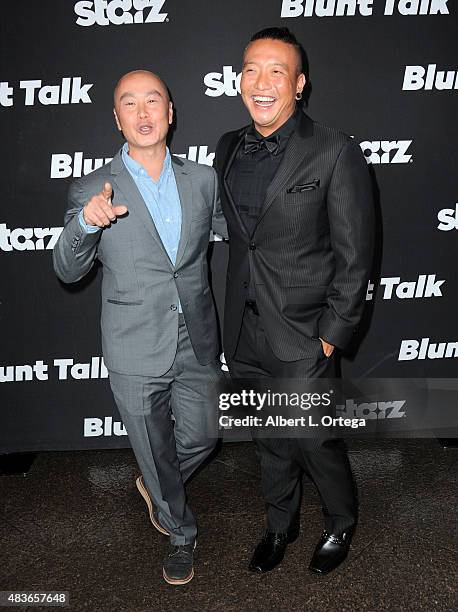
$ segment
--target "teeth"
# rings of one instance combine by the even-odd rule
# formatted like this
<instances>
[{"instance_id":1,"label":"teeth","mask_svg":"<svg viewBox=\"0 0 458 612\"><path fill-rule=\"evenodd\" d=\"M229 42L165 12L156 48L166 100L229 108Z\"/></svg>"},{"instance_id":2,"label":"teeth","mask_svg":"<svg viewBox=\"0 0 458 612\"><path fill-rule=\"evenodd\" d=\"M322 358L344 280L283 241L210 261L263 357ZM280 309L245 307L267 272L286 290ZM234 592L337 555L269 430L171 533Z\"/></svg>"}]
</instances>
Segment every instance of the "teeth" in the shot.
<instances>
[{"instance_id":1,"label":"teeth","mask_svg":"<svg viewBox=\"0 0 458 612\"><path fill-rule=\"evenodd\" d=\"M255 101L264 102L274 102L275 100L275 98L273 97L261 96L253 96L253 100Z\"/></svg>"}]
</instances>

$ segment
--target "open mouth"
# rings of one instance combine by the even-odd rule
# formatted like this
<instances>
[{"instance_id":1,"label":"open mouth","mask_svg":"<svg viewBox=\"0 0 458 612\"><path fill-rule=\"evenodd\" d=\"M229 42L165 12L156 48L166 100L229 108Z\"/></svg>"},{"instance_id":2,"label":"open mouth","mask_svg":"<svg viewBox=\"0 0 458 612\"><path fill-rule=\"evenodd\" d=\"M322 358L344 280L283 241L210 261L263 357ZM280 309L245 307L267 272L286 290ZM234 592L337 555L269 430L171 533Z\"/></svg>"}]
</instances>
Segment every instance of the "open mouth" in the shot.
<instances>
[{"instance_id":1,"label":"open mouth","mask_svg":"<svg viewBox=\"0 0 458 612\"><path fill-rule=\"evenodd\" d=\"M147 135L151 133L153 130L153 126L150 124L142 124L137 128L139 132L143 135Z\"/></svg>"},{"instance_id":2,"label":"open mouth","mask_svg":"<svg viewBox=\"0 0 458 612\"><path fill-rule=\"evenodd\" d=\"M265 96L253 95L252 99L255 105L262 108L267 108L271 107L275 103L276 99L275 97L269 96Z\"/></svg>"}]
</instances>

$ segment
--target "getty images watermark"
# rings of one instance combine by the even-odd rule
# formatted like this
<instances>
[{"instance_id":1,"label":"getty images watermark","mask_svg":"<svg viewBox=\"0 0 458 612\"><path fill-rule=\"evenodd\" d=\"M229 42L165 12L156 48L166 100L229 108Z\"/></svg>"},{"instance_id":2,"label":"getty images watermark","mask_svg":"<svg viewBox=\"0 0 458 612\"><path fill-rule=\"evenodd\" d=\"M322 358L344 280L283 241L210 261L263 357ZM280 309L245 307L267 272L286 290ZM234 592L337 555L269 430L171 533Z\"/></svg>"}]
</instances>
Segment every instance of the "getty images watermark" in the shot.
<instances>
[{"instance_id":1,"label":"getty images watermark","mask_svg":"<svg viewBox=\"0 0 458 612\"><path fill-rule=\"evenodd\" d=\"M458 379L439 379L369 378L353 380L345 379L317 379L313 380L295 379L232 380L228 378L212 389L215 409L209 416L207 432L211 437L221 437L242 431L249 432L250 436L276 438L293 438L302 437L322 439L356 436L360 438L385 437L458 437Z\"/></svg>"},{"instance_id":2,"label":"getty images watermark","mask_svg":"<svg viewBox=\"0 0 458 612\"><path fill-rule=\"evenodd\" d=\"M354 429L366 426L366 420L362 418L352 418L336 417L331 414L320 414L318 422L314 421L318 409L332 409L332 397L334 393L334 389L324 392L284 392L268 390L263 392L257 392L252 389L243 389L238 392L219 393L218 404L219 410L224 413L219 415L218 423L220 427L291 428L340 427L350 427ZM251 413L241 417L233 414L234 409L243 409ZM297 410L308 411L315 409L311 414L297 416L292 414ZM264 408L264 414L260 413ZM250 412L256 411L256 415Z\"/></svg>"}]
</instances>

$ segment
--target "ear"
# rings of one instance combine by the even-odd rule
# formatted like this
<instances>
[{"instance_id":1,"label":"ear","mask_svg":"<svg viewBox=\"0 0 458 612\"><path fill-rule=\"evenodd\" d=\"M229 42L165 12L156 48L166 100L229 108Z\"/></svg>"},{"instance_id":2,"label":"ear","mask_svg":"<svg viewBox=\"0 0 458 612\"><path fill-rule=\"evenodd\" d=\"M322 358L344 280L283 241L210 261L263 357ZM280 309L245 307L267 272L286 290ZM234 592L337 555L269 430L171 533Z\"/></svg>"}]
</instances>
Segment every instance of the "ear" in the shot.
<instances>
[{"instance_id":1,"label":"ear","mask_svg":"<svg viewBox=\"0 0 458 612\"><path fill-rule=\"evenodd\" d=\"M116 124L119 131L123 131L122 130L117 114L115 109L113 107L113 112L115 119Z\"/></svg>"},{"instance_id":2,"label":"ear","mask_svg":"<svg viewBox=\"0 0 458 612\"><path fill-rule=\"evenodd\" d=\"M173 105L171 101L169 103L168 116L169 114L169 125L171 125L173 121Z\"/></svg>"},{"instance_id":3,"label":"ear","mask_svg":"<svg viewBox=\"0 0 458 612\"><path fill-rule=\"evenodd\" d=\"M296 91L301 93L305 86L307 81L305 75L302 73L298 75L296 83Z\"/></svg>"}]
</instances>

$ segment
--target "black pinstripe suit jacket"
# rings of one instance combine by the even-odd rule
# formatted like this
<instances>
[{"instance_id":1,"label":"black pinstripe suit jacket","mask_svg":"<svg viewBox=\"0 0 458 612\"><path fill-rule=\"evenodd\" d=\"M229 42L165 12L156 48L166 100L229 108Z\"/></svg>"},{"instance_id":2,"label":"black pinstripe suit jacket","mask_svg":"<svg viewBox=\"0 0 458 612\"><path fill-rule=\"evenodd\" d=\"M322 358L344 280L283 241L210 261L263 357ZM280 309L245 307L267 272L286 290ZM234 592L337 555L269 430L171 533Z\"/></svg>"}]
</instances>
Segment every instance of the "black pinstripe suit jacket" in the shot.
<instances>
[{"instance_id":1,"label":"black pinstripe suit jacket","mask_svg":"<svg viewBox=\"0 0 458 612\"><path fill-rule=\"evenodd\" d=\"M255 284L258 307L272 348L278 359L292 361L316 355L316 345L309 340L320 337L340 348L346 347L353 334L363 310L366 288L372 263L374 211L371 180L365 160L359 146L347 135L313 121L303 112L289 141L280 166L270 185L255 229L250 236L242 223L228 186L227 177L236 152L248 127L223 135L217 146L215 164L219 177L222 207L227 221L230 247L224 321L224 351L230 358L234 355L239 335L250 271Z\"/></svg>"}]
</instances>

